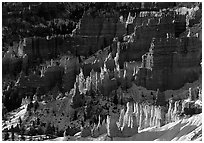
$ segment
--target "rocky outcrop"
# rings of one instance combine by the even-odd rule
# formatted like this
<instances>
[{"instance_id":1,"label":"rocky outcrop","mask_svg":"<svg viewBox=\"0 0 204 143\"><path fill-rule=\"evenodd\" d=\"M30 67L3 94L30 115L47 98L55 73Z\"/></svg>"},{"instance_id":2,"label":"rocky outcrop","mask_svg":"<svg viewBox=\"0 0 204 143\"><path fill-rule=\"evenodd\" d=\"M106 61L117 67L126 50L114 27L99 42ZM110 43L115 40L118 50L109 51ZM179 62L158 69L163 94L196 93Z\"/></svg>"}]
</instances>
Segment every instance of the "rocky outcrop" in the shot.
<instances>
[{"instance_id":1,"label":"rocky outcrop","mask_svg":"<svg viewBox=\"0 0 204 143\"><path fill-rule=\"evenodd\" d=\"M134 28L134 32L131 36L130 34L130 39L127 40L121 44L120 48L125 50L121 50L120 56L121 58L125 57L125 61L130 61L141 60L141 56L147 52L148 52L149 48L151 45L152 38L176 37L177 37L183 32L186 30L186 19L185 15L178 14L174 11L169 11L165 13L161 12L147 11L145 11L140 13L138 16L134 17L133 20L132 24ZM128 28L131 29L133 28Z\"/></svg>"},{"instance_id":2,"label":"rocky outcrop","mask_svg":"<svg viewBox=\"0 0 204 143\"><path fill-rule=\"evenodd\" d=\"M107 46L105 39L103 35L99 37L95 36L78 36L78 35L73 37L69 36L55 36L49 37L49 39L45 38L36 37L30 38L25 38L25 47L23 48L24 53L28 55L30 63L31 64L45 60L55 59L56 57L60 55L64 55L70 51L73 55L79 56L83 56L87 57L102 49L106 46Z\"/></svg>"},{"instance_id":3,"label":"rocky outcrop","mask_svg":"<svg viewBox=\"0 0 204 143\"><path fill-rule=\"evenodd\" d=\"M46 93L56 86L57 85L61 90L62 82L62 77L64 73L64 69L61 67L57 65L53 66L47 67L43 70L41 70L41 76L38 72L30 73L27 77L24 75L21 77L20 77L18 82L17 83L19 87L19 88L36 89L39 87L43 92L44 93Z\"/></svg>"},{"instance_id":4,"label":"rocky outcrop","mask_svg":"<svg viewBox=\"0 0 204 143\"><path fill-rule=\"evenodd\" d=\"M74 85L74 90L71 100L71 107L75 109L83 106L85 102L84 100L84 96L81 92L80 94L79 87L79 81L77 81ZM79 77L76 77L77 80L79 80Z\"/></svg>"},{"instance_id":5,"label":"rocky outcrop","mask_svg":"<svg viewBox=\"0 0 204 143\"><path fill-rule=\"evenodd\" d=\"M198 87L190 87L188 90L188 91L183 90L183 95L178 94L175 98L172 93L172 97L169 99L169 103L168 110L166 116L166 123L172 122L177 120L181 118L184 115L189 115L198 114L202 112L201 106L202 107L201 103L202 103L201 95L201 91L200 87L196 86ZM178 98L184 98L181 100L175 99L179 97L178 96L183 96Z\"/></svg>"},{"instance_id":6,"label":"rocky outcrop","mask_svg":"<svg viewBox=\"0 0 204 143\"><path fill-rule=\"evenodd\" d=\"M2 61L2 68L3 66L2 70L2 74L4 75L8 75L8 74L12 76L12 77L16 77L20 72L22 69L22 59L14 57L9 59L3 58Z\"/></svg>"},{"instance_id":7,"label":"rocky outcrop","mask_svg":"<svg viewBox=\"0 0 204 143\"><path fill-rule=\"evenodd\" d=\"M125 109L122 109L120 114L119 121L116 123L118 127L119 127L122 132L122 136L125 137L129 137L138 132L138 126L136 118L138 117L134 116L133 111L134 113L133 108L133 104L129 102L127 104L127 108L125 113L124 110Z\"/></svg>"},{"instance_id":8,"label":"rocky outcrop","mask_svg":"<svg viewBox=\"0 0 204 143\"><path fill-rule=\"evenodd\" d=\"M160 83L160 87L162 90L180 88L185 82L191 82L197 79L199 74L199 61L202 60L198 57L201 55L200 48L202 43L198 40L201 36L200 31L199 24L187 30L181 34L180 33L185 30L185 22L186 18L185 15L180 15L176 14L175 17L175 23L174 21L175 26L174 30L172 29L171 31L175 31L175 35L177 38L179 34L183 38L179 39L174 39L174 33L170 33L164 30L164 35L160 37L155 37L157 42L160 41L162 48L154 49L157 53L151 51L143 56L143 59L145 56L145 68L141 68L138 78L140 83L137 85L142 85L148 88L148 89L152 89L156 90L156 86L159 87L159 84L154 87L155 83ZM189 60L191 56L197 59L192 61ZM157 80L154 80L156 74L161 76L158 76ZM180 49L175 48L176 45L180 45ZM194 47L190 44L195 42L196 43ZM165 34L166 32L167 36L166 40L164 40ZM172 47L167 49L162 47L168 47ZM169 51L169 56L167 56L167 51ZM152 72L150 67L154 67ZM153 82L147 82L151 80ZM186 68L187 70L183 70ZM147 78L148 76L148 80L146 80ZM167 62L160 62L165 61ZM159 64L164 63L161 65ZM163 68L163 70L160 69Z\"/></svg>"},{"instance_id":9,"label":"rocky outcrop","mask_svg":"<svg viewBox=\"0 0 204 143\"><path fill-rule=\"evenodd\" d=\"M92 132L92 137L96 138L97 137L107 132L106 123L105 119L104 121L103 119L102 124L100 119L100 117L98 123L98 124L93 127Z\"/></svg>"},{"instance_id":10,"label":"rocky outcrop","mask_svg":"<svg viewBox=\"0 0 204 143\"><path fill-rule=\"evenodd\" d=\"M81 136L86 137L90 136L97 137L106 132L110 137L129 137L135 135L140 130L151 127L159 127L171 122L176 121L183 115L192 115L202 112L201 107L201 94L199 90L199 98L196 92L189 90L189 98L182 100L185 95L181 96L176 93L170 97L174 98L168 102L169 96L162 91L169 89L177 89L183 86L187 82L194 82L200 75L201 70L200 65L202 52L201 35L202 30L199 10L194 22L185 15L178 13L171 9L156 12L157 5L152 3L143 3L140 10L135 10L136 14L129 12L128 18L121 16L120 19L117 12L112 11L105 14L99 13L92 13L85 12L81 20L71 35L58 36L25 38L25 47L21 44L17 51L15 47L14 53L18 53L17 57L10 51L4 54L3 63L4 68L2 73L11 72L21 69L21 64L23 71L12 90L6 90L3 94L3 104L10 111L20 106L20 104L29 104L28 115L37 116L43 126L53 125L61 131L66 130L65 134L73 135L78 131L81 125ZM48 62L30 74L28 70L30 65L43 63L42 59ZM30 108L33 98L36 101L40 99L39 106L37 112ZM60 55L61 60L47 61L56 58ZM84 126L84 122L91 125ZM126 107L119 108L127 103ZM71 56L70 52L77 56ZM103 120L107 115L107 121ZM197 25L190 25L195 22ZM117 110L121 110L119 114ZM69 55L62 57L65 54Z\"/></svg>"},{"instance_id":11,"label":"rocky outcrop","mask_svg":"<svg viewBox=\"0 0 204 143\"><path fill-rule=\"evenodd\" d=\"M112 14L103 15L101 14L97 15L94 17L87 12L86 14L85 12L80 22L77 27L74 31L73 35L75 36L73 37L80 37L84 38L85 42L86 43L78 43L80 50L77 49L78 52L79 50L80 55L84 55L89 56L99 50L104 48L108 46L112 43L113 38L116 36L120 38L126 33L124 24L120 22L117 16ZM90 52L86 54L83 54L82 50L85 52Z\"/></svg>"},{"instance_id":12,"label":"rocky outcrop","mask_svg":"<svg viewBox=\"0 0 204 143\"><path fill-rule=\"evenodd\" d=\"M65 89L63 90L67 92L68 90L68 92L74 87L75 79L76 81L76 76L79 72L79 63L78 58L74 57L65 57L61 59L61 66L64 67L64 74L62 78L62 88Z\"/></svg>"},{"instance_id":13,"label":"rocky outcrop","mask_svg":"<svg viewBox=\"0 0 204 143\"><path fill-rule=\"evenodd\" d=\"M67 36L69 35L61 36L53 36L48 38L28 38L27 42L25 49L26 53L29 55L30 59L48 59L55 58L57 55L65 53L68 51L75 55L82 55L86 57L91 55L99 50L104 48L110 45L114 37L118 37L121 41L123 34L128 34L135 33L133 37L133 42L124 43L126 51L121 52L121 58L125 57L127 61L132 61L142 59L140 57L148 51L151 41L153 37L166 37L167 33L170 37L175 35L177 38L180 33L185 32L186 24L185 15L181 15L174 13L176 12L171 11L166 14L159 12L150 12L140 12L139 17L128 16L126 23L121 20L116 16L119 15L115 12L116 15L112 14L105 14L107 15L98 14L94 16L87 12L85 12L73 33L73 36Z\"/></svg>"},{"instance_id":14,"label":"rocky outcrop","mask_svg":"<svg viewBox=\"0 0 204 143\"><path fill-rule=\"evenodd\" d=\"M13 45L8 47L8 51L3 54L2 61L2 74L5 75L9 75L13 77L16 77L21 71L24 64L23 62L23 58L19 56L17 50L18 52L18 45L16 46L17 45L13 46Z\"/></svg>"},{"instance_id":15,"label":"rocky outcrop","mask_svg":"<svg viewBox=\"0 0 204 143\"><path fill-rule=\"evenodd\" d=\"M164 125L165 121L165 112L163 108L164 107L158 106L159 107L152 105L145 104L141 104L130 102L128 102L127 105L126 111L123 109L121 110L120 115L119 117L113 114L107 117L107 134L111 137L129 137L137 133L138 133L138 129L141 130L145 128L157 126L158 127ZM118 121L117 119L118 117Z\"/></svg>"},{"instance_id":16,"label":"rocky outcrop","mask_svg":"<svg viewBox=\"0 0 204 143\"><path fill-rule=\"evenodd\" d=\"M145 87L149 89L154 89L158 88L162 90L173 89L177 89L181 87L187 82L192 82L198 79L199 76L201 71L200 63L201 57L201 41L196 37L188 37L179 39L172 38L160 39L156 39L154 44L153 53L153 62L151 58L148 59L147 56L145 61L147 66L149 62L153 63L152 65L151 70L145 67L146 68L141 68L141 69L138 73L138 78L136 79L136 83Z\"/></svg>"},{"instance_id":17,"label":"rocky outcrop","mask_svg":"<svg viewBox=\"0 0 204 143\"><path fill-rule=\"evenodd\" d=\"M7 103L10 103L10 100L8 100L11 95L15 93L15 98L17 98L18 99L11 101L17 104L13 104L19 106L19 100L23 100L21 99L26 97L24 96L28 96L32 97L37 89L39 88L39 92L38 95L39 99L42 95L49 93L54 87L57 87L57 91L63 92L68 92L74 87L75 79L77 78L75 78L78 73L79 66L76 58L65 59L67 58L66 56L64 60L63 58L58 62L51 60L51 63L43 65L44 66L26 74L26 72L24 73L25 70L27 70L27 66L23 68L23 72L20 73L18 79L14 82L15 86L11 88L16 88L17 92L15 92L11 90L8 90L11 92L7 93L5 92L6 99L5 102L7 102L4 106L8 107ZM15 78L17 74L18 73L12 72L17 67L21 66L21 64L16 65L11 63L10 67L12 64L12 68L6 70L8 71L12 71L11 75L16 73ZM22 68L18 68L20 69L20 71L16 70L16 72L20 72Z\"/></svg>"}]
</instances>

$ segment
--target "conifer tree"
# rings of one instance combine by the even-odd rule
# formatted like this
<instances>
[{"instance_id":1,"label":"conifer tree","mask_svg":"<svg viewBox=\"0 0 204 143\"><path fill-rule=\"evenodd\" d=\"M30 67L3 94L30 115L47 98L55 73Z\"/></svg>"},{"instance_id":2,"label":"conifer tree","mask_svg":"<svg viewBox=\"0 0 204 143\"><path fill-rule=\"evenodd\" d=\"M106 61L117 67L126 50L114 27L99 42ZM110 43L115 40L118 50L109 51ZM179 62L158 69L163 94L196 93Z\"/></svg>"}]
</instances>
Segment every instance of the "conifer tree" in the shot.
<instances>
[{"instance_id":1,"label":"conifer tree","mask_svg":"<svg viewBox=\"0 0 204 143\"><path fill-rule=\"evenodd\" d=\"M21 117L19 117L19 122L21 128L22 122Z\"/></svg>"},{"instance_id":2,"label":"conifer tree","mask_svg":"<svg viewBox=\"0 0 204 143\"><path fill-rule=\"evenodd\" d=\"M15 138L14 131L11 132L11 138L13 142Z\"/></svg>"},{"instance_id":3,"label":"conifer tree","mask_svg":"<svg viewBox=\"0 0 204 143\"><path fill-rule=\"evenodd\" d=\"M118 103L118 98L116 93L114 96L113 102L116 106Z\"/></svg>"},{"instance_id":4,"label":"conifer tree","mask_svg":"<svg viewBox=\"0 0 204 143\"><path fill-rule=\"evenodd\" d=\"M5 141L9 139L9 133L7 131L4 136L4 139Z\"/></svg>"},{"instance_id":5,"label":"conifer tree","mask_svg":"<svg viewBox=\"0 0 204 143\"><path fill-rule=\"evenodd\" d=\"M45 130L45 134L48 135L52 134L52 132L53 134L52 129L50 121L49 124L48 122Z\"/></svg>"}]
</instances>

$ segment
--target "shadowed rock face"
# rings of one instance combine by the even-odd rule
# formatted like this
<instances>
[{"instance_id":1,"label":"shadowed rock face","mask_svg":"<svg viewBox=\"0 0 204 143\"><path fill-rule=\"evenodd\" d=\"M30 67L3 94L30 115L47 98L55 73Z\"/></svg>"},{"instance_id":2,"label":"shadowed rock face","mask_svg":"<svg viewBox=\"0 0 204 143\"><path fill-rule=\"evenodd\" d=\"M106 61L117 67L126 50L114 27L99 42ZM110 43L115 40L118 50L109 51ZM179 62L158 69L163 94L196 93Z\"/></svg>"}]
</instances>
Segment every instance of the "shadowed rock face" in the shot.
<instances>
[{"instance_id":1,"label":"shadowed rock face","mask_svg":"<svg viewBox=\"0 0 204 143\"><path fill-rule=\"evenodd\" d=\"M130 61L140 61L143 54L144 54L149 51L150 45L151 47L151 42L153 38L164 38L168 36L169 37L177 37L183 32L186 30L186 22L185 15L176 14L176 13L172 11L166 13L168 14L164 14L160 12L150 11L152 12L146 11L145 12L141 12L138 16L134 17L129 14L128 19L132 19L130 23L129 24L128 23L126 28L127 32L125 33L129 34L122 39L124 40L118 39L121 43L119 46L121 51L119 55L120 56L119 61L120 67L123 68L123 65L125 61L129 62ZM115 57L115 49L117 49L117 42L113 42L112 46L111 44L111 49L113 50L113 54ZM130 24L132 28L130 28Z\"/></svg>"},{"instance_id":2,"label":"shadowed rock face","mask_svg":"<svg viewBox=\"0 0 204 143\"><path fill-rule=\"evenodd\" d=\"M175 93L176 99L180 100L167 106L167 101L171 95L166 95L163 91L170 89L180 89L185 83L196 81L201 74L201 68L200 66L202 50L201 37L201 18L198 11L195 20L190 20L190 31L186 25L186 15L180 15L168 10L160 11L154 10L160 7L173 7L175 3L164 5L163 4L143 3L140 10L128 9L124 10L123 18L119 17L122 12L118 12L112 13L108 11L104 15L101 11L96 14L84 13L78 25L71 35L62 35L47 37L39 37L25 38L25 47L23 47L21 53L22 55L15 59L3 58L3 74L14 74L15 78L21 70L25 72L30 68L29 64L35 67L36 72L20 76L16 86L4 91L3 96L3 101L4 107L11 111L21 106L21 100L39 100L40 107L38 109L39 120L44 124L49 124L56 125L60 132L66 130L65 135L73 135L80 130L79 126L83 126L81 136L86 137L91 135L97 137L103 133L107 133L113 137L128 137L138 133L138 128L142 129L155 126L160 126L167 122L177 121L174 113L181 110L181 98L186 98ZM190 115L200 113L201 109L197 110L193 109L190 106L183 109L185 114ZM116 111L127 103L127 108L122 109L120 114ZM46 62L41 69L34 66ZM55 64L51 59L51 64L47 65L47 63L51 58L58 62ZM163 119L168 106L167 120ZM104 120L107 115L111 115L105 123ZM87 122L90 126L88 127L81 125ZM101 116L103 123L100 123L100 118L96 117ZM35 114L29 115L34 117L37 113L32 111ZM115 115L109 114L112 110ZM27 54L25 59L23 53ZM159 89L155 94L155 89ZM194 98L197 97L197 91ZM142 8L143 12L139 12ZM68 54L67 57L62 56ZM95 125L97 121L98 126Z\"/></svg>"},{"instance_id":3,"label":"shadowed rock face","mask_svg":"<svg viewBox=\"0 0 204 143\"><path fill-rule=\"evenodd\" d=\"M129 37L127 37L126 42L123 42L120 47L121 49L119 61L120 67L126 61L141 60L145 63L138 73L136 81L137 85L140 85L149 89L155 90L158 88L163 91L169 89L176 89L180 88L187 82L192 82L198 79L201 72L200 64L201 58L201 48L202 46L200 38L202 37L199 24L198 25L186 30L187 25L186 21L191 20L199 21L199 10L194 11L195 16L190 15L188 20L188 16L184 15L171 11L165 13L157 12L141 12L139 17L134 18L133 23L135 27L134 33Z\"/></svg>"},{"instance_id":4,"label":"shadowed rock face","mask_svg":"<svg viewBox=\"0 0 204 143\"><path fill-rule=\"evenodd\" d=\"M109 15L98 15L94 17L89 14L85 13L80 21L80 22L77 27L73 31L73 36L60 36L54 37L54 36L49 39L45 38L30 38L26 39L25 53L29 55L30 60L35 60L39 58L44 60L54 58L56 58L57 55L65 53L68 51L71 51L71 53L77 56L83 56L87 57L104 48L110 45L111 44L114 37L117 36L121 38L126 32L125 25L119 21L118 14L114 15L115 14Z\"/></svg>"},{"instance_id":5,"label":"shadowed rock face","mask_svg":"<svg viewBox=\"0 0 204 143\"><path fill-rule=\"evenodd\" d=\"M200 62L201 60L201 49L202 45L200 40L196 37L186 37L188 38L175 39L175 38L156 40L153 50L153 54L152 55L153 61L152 70L148 69L146 63L144 68L139 71L137 80L136 81L138 85L141 85L149 89L154 89L159 88L162 90L172 89L176 89L181 88L184 84L188 82L192 82L198 79L201 72ZM150 61L150 59L145 58L145 63L151 62Z\"/></svg>"}]
</instances>

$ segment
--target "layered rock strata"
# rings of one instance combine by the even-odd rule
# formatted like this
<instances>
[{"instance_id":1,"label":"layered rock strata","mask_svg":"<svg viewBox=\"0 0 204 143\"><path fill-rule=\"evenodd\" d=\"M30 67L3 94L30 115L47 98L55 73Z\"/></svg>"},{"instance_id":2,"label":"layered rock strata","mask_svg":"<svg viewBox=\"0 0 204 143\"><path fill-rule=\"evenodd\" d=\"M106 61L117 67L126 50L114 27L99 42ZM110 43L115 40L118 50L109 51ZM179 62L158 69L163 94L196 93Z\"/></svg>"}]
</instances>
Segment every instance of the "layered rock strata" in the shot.
<instances>
[{"instance_id":1,"label":"layered rock strata","mask_svg":"<svg viewBox=\"0 0 204 143\"><path fill-rule=\"evenodd\" d=\"M184 38L173 38L157 39L155 40L153 50L147 55L151 55L149 59L149 56L145 56L144 65L143 63L144 67L138 72L138 78L136 79L136 83L145 87L148 89L152 89L156 90L158 88L162 90L173 89L177 89L181 87L187 82L192 82L198 79L199 76L201 72L200 62L201 60L201 41L196 37L188 37Z\"/></svg>"}]
</instances>

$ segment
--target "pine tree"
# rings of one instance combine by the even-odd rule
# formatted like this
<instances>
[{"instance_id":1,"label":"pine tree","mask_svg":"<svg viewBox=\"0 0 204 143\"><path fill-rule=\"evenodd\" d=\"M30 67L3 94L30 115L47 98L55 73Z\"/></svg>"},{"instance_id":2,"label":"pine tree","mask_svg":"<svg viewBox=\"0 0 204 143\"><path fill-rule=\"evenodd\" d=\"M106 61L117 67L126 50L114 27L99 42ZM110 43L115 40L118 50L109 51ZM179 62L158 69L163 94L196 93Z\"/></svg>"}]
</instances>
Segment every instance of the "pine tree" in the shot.
<instances>
[{"instance_id":1,"label":"pine tree","mask_svg":"<svg viewBox=\"0 0 204 143\"><path fill-rule=\"evenodd\" d=\"M121 97L121 105L124 105L123 99Z\"/></svg>"},{"instance_id":2,"label":"pine tree","mask_svg":"<svg viewBox=\"0 0 204 143\"><path fill-rule=\"evenodd\" d=\"M58 127L56 127L55 130L55 136L58 136Z\"/></svg>"},{"instance_id":3,"label":"pine tree","mask_svg":"<svg viewBox=\"0 0 204 143\"><path fill-rule=\"evenodd\" d=\"M73 120L77 120L77 111L75 111L74 114Z\"/></svg>"},{"instance_id":4,"label":"pine tree","mask_svg":"<svg viewBox=\"0 0 204 143\"><path fill-rule=\"evenodd\" d=\"M19 117L19 122L21 128L22 122L21 117Z\"/></svg>"},{"instance_id":5,"label":"pine tree","mask_svg":"<svg viewBox=\"0 0 204 143\"><path fill-rule=\"evenodd\" d=\"M21 126L20 131L21 136L24 134L25 130L23 126Z\"/></svg>"},{"instance_id":6,"label":"pine tree","mask_svg":"<svg viewBox=\"0 0 204 143\"><path fill-rule=\"evenodd\" d=\"M37 118L37 125L40 125L40 120L41 119Z\"/></svg>"},{"instance_id":7,"label":"pine tree","mask_svg":"<svg viewBox=\"0 0 204 143\"><path fill-rule=\"evenodd\" d=\"M48 135L52 134L52 130L51 123L47 123L46 129L45 130L45 134Z\"/></svg>"},{"instance_id":8,"label":"pine tree","mask_svg":"<svg viewBox=\"0 0 204 143\"><path fill-rule=\"evenodd\" d=\"M39 135L43 135L44 133L44 132L41 126L38 126L37 131L38 136Z\"/></svg>"},{"instance_id":9,"label":"pine tree","mask_svg":"<svg viewBox=\"0 0 204 143\"><path fill-rule=\"evenodd\" d=\"M17 132L20 132L20 128L18 123L15 128L16 133Z\"/></svg>"},{"instance_id":10,"label":"pine tree","mask_svg":"<svg viewBox=\"0 0 204 143\"><path fill-rule=\"evenodd\" d=\"M14 131L11 132L11 138L13 142L15 138Z\"/></svg>"},{"instance_id":11,"label":"pine tree","mask_svg":"<svg viewBox=\"0 0 204 143\"><path fill-rule=\"evenodd\" d=\"M20 135L22 136L20 137L22 141L25 141L25 136L24 135Z\"/></svg>"},{"instance_id":12,"label":"pine tree","mask_svg":"<svg viewBox=\"0 0 204 143\"><path fill-rule=\"evenodd\" d=\"M116 93L114 96L113 102L116 106L118 103L118 98Z\"/></svg>"},{"instance_id":13,"label":"pine tree","mask_svg":"<svg viewBox=\"0 0 204 143\"><path fill-rule=\"evenodd\" d=\"M9 133L7 131L4 136L4 139L5 141L9 139Z\"/></svg>"},{"instance_id":14,"label":"pine tree","mask_svg":"<svg viewBox=\"0 0 204 143\"><path fill-rule=\"evenodd\" d=\"M37 102L36 100L33 104L34 108L34 111L36 111L39 106L38 100Z\"/></svg>"},{"instance_id":15,"label":"pine tree","mask_svg":"<svg viewBox=\"0 0 204 143\"><path fill-rule=\"evenodd\" d=\"M56 133L55 132L55 128L53 124L52 126L52 134Z\"/></svg>"}]
</instances>

